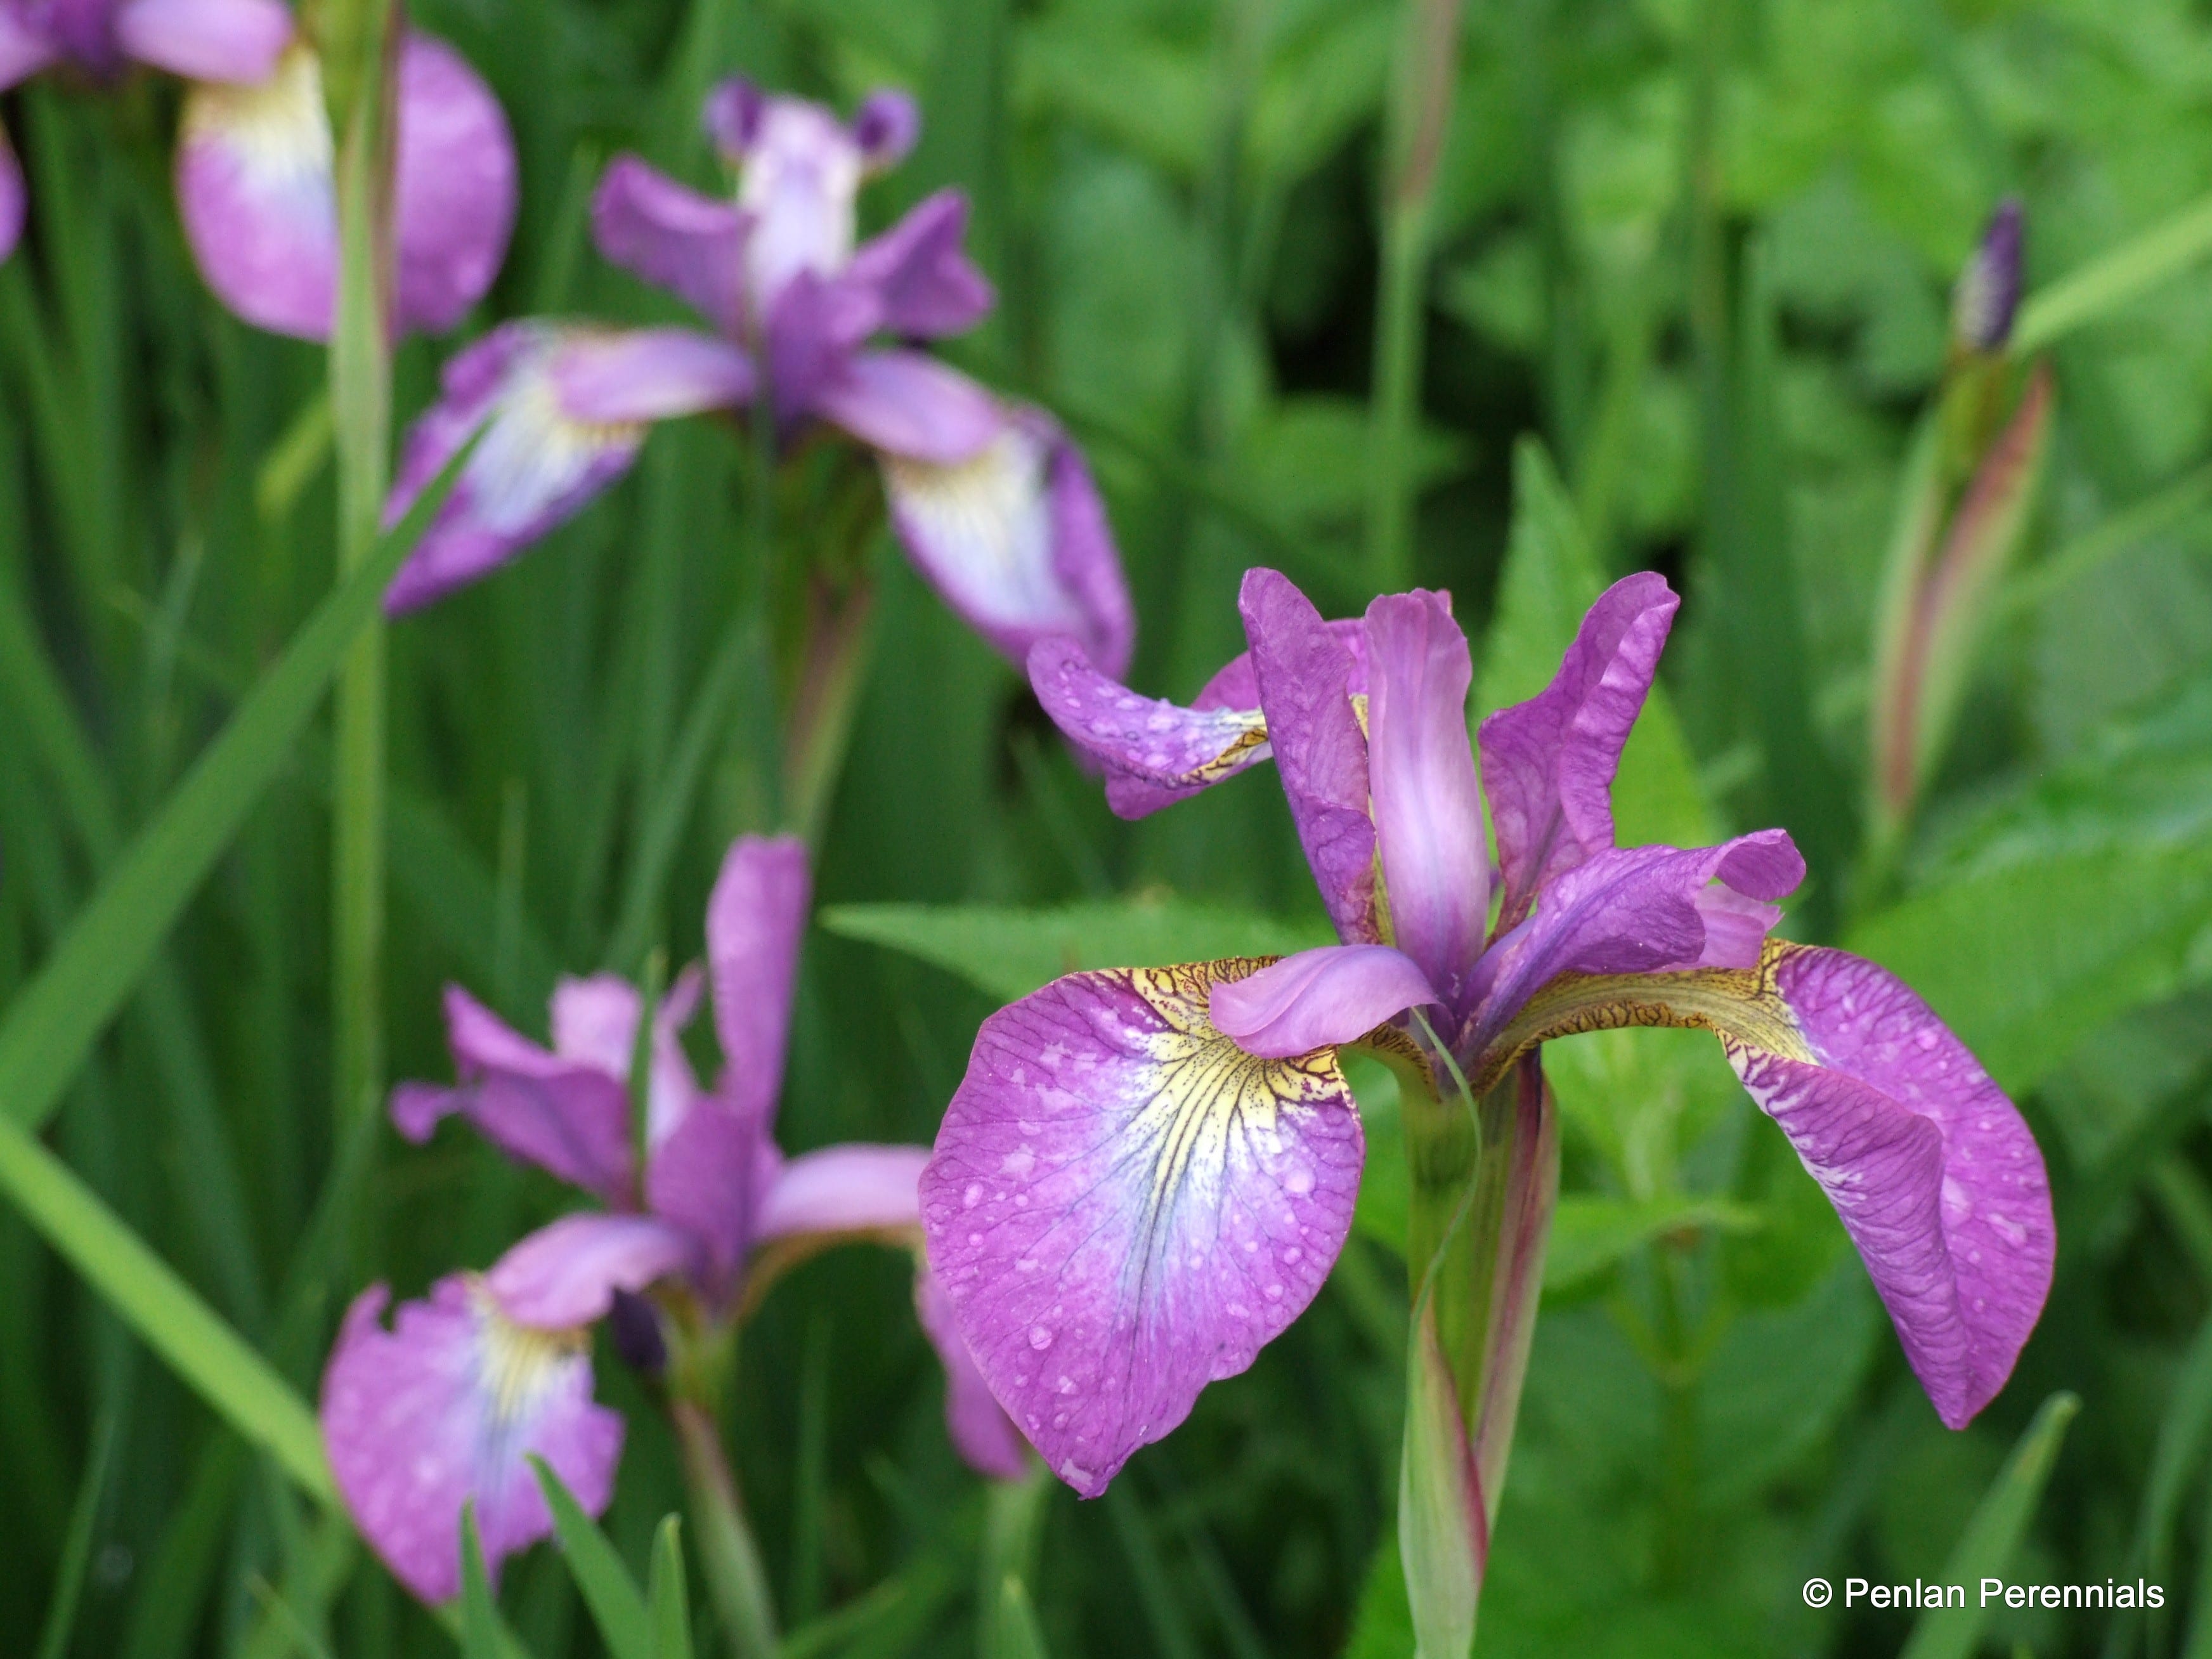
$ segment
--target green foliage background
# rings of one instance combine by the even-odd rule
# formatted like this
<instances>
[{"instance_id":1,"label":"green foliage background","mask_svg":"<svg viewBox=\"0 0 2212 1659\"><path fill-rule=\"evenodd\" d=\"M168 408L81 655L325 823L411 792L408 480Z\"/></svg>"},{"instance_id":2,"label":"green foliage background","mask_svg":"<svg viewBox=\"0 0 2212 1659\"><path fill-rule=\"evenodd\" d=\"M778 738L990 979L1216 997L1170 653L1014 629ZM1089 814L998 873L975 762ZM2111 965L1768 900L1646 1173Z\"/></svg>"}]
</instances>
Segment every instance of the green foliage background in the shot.
<instances>
[{"instance_id":1,"label":"green foliage background","mask_svg":"<svg viewBox=\"0 0 2212 1659\"><path fill-rule=\"evenodd\" d=\"M1793 932L1838 938L1905 974L2024 1104L2051 1165L2061 1229L2059 1276L2012 1387L1963 1435L1937 1425L1819 1193L1709 1044L1680 1033L1613 1034L1547 1054L1567 1122L1567 1188L1479 1650L1495 1655L1879 1654L1906 1639L1909 1615L1802 1603L1798 1586L1940 1576L2015 1439L2063 1388L2082 1402L2019 1548L2015 1582L2154 1577L2167 1613L2142 1623L2009 1613L1921 1651L2212 1651L2212 273L2194 265L2098 309L2052 346L2061 401L2053 462L1954 744L1896 881L1854 880L1870 627L1899 471L1945 353L1947 286L2001 195L2024 198L2033 291L2186 212L2212 190L2212 22L2182 0L1472 0L1432 228L1415 566L1449 589L1477 647L1485 708L1530 694L1606 579L1666 570L1688 597L1657 699L1623 777L1623 838L1689 839L1778 821L1813 854ZM1279 564L1329 611L1355 611L1371 592L1363 549L1383 111L1401 0L424 0L416 19L452 40L490 78L514 124L522 217L507 267L470 331L525 313L673 314L599 262L584 209L599 163L635 147L695 179L698 94L714 74L849 101L883 81L921 94L918 155L869 196L874 223L935 185L971 191L1000 312L958 361L1057 410L1104 483L1143 622L1137 685L1185 697L1239 645L1233 596L1248 565ZM98 97L38 83L7 101L35 192L26 251L0 271L0 998L16 996L333 579L332 484L316 459L322 356L224 316L185 256L167 176L174 94L150 82ZM530 1030L555 975L700 949L698 915L721 848L768 823L778 675L760 641L779 602L744 555L744 439L696 421L658 433L629 480L539 553L391 635L391 894L384 1005L393 1077L444 1077L441 982L458 979ZM1295 943L1320 926L1279 796L1263 775L1134 826L1115 821L1014 676L922 587L881 535L872 664L823 840L782 1121L787 1150L854 1138L927 1141L979 1021L1003 997L1076 961ZM319 726L263 759L284 763L63 1101L50 1146L186 1282L310 1399L337 1311L361 1285L478 1267L567 1200L458 1132L410 1148L331 1132L328 982L330 741ZM128 1322L0 1207L0 1650L150 1658L203 1653L435 1652L450 1640L139 1342L155 1287ZM1316 1309L1097 1504L1054 1492L1032 1595L1054 1654L1370 1656L1407 1651L1387 1535L1395 1487L1404 1265L1392 1253L1392 1100L1378 1079L1362 1227ZM983 1496L945 1447L939 1380L889 1255L809 1264L770 1301L748 1340L729 1429L798 1655L965 1653ZM629 1456L606 1530L641 1583L660 1517L680 1506L675 1450L607 1352L601 1397L629 1410ZM501 1605L530 1652L598 1652L569 1572L541 1548L512 1565ZM453 341L410 343L397 363L403 414L426 402ZM0 1034L0 1074L20 1090L42 1038Z\"/></svg>"}]
</instances>

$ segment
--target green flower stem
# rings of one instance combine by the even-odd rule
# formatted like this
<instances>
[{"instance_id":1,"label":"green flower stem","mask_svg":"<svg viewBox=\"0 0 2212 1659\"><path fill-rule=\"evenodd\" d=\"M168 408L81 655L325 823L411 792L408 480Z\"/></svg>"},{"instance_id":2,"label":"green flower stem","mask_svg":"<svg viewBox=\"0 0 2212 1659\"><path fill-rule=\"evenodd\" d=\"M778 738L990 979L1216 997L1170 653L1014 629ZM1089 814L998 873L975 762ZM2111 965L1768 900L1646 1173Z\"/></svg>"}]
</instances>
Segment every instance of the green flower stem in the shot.
<instances>
[{"instance_id":1,"label":"green flower stem","mask_svg":"<svg viewBox=\"0 0 2212 1659\"><path fill-rule=\"evenodd\" d=\"M1035 1598L1031 1593L1042 1524L1053 1482L1042 1462L1033 1461L1027 1474L1019 1481L993 1481L988 1487L979 1569L977 1624L979 1659L1028 1659L1042 1650L1031 1608Z\"/></svg>"},{"instance_id":2,"label":"green flower stem","mask_svg":"<svg viewBox=\"0 0 2212 1659\"><path fill-rule=\"evenodd\" d=\"M778 1648L775 1618L768 1576L723 1449L714 1414L697 1401L675 1399L669 1407L678 1436L696 1546L715 1607L733 1659L774 1659Z\"/></svg>"},{"instance_id":3,"label":"green flower stem","mask_svg":"<svg viewBox=\"0 0 2212 1659\"><path fill-rule=\"evenodd\" d=\"M331 351L330 379L338 481L340 572L355 570L374 550L387 487L391 416L390 363L386 319L390 287L388 97L389 0L357 0L330 9L325 20L334 35L325 56L341 143L337 167L341 252L337 315ZM374 623L354 642L342 672L336 702L333 943L335 1108L340 1122L374 1108L381 1078L380 962L384 920L385 636Z\"/></svg>"},{"instance_id":4,"label":"green flower stem","mask_svg":"<svg viewBox=\"0 0 2212 1659\"><path fill-rule=\"evenodd\" d=\"M1373 373L1367 550L1370 584L1378 591L1401 590L1412 584L1414 493L1410 457L1420 401L1431 210L1436 179L1448 129L1458 66L1462 0L1410 0L1389 108L1391 165L1385 182L1381 231L1382 251Z\"/></svg>"}]
</instances>

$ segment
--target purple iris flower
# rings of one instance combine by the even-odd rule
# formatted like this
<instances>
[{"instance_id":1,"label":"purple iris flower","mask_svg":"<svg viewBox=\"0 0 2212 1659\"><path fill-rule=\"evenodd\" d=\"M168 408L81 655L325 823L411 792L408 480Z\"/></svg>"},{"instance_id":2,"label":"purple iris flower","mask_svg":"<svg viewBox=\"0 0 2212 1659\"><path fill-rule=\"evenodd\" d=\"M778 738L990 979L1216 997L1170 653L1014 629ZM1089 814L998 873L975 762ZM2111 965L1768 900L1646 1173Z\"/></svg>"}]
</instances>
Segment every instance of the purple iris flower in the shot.
<instances>
[{"instance_id":1,"label":"purple iris flower","mask_svg":"<svg viewBox=\"0 0 2212 1659\"><path fill-rule=\"evenodd\" d=\"M197 80L226 82L256 82L268 76L292 33L289 13L279 0L0 0L0 91L51 67L65 64L99 82L112 81L135 63ZM21 167L3 133L0 133L0 260L12 253L23 229L27 199Z\"/></svg>"},{"instance_id":2,"label":"purple iris flower","mask_svg":"<svg viewBox=\"0 0 2212 1659\"><path fill-rule=\"evenodd\" d=\"M224 305L247 323L311 341L327 338L333 322L339 255L334 153L317 54L305 41L279 42L255 74L225 76L202 72L185 105L175 165L177 197L188 240L204 279ZM400 331L452 329L489 288L505 256L517 205L514 145L505 116L489 88L455 51L434 37L410 30L401 46L397 79L393 163L394 323Z\"/></svg>"},{"instance_id":3,"label":"purple iris flower","mask_svg":"<svg viewBox=\"0 0 2212 1659\"><path fill-rule=\"evenodd\" d=\"M514 1033L457 986L447 993L448 1036L460 1082L452 1088L409 1083L394 1089L390 1109L401 1133L420 1142L447 1115L464 1115L500 1148L585 1189L605 1207L567 1215L518 1243L486 1272L451 1274L385 1325L386 1287L367 1289L349 1310L323 1381L320 1417L336 1482L362 1533L409 1589L431 1602L459 1593L460 1513L471 1500L490 1566L550 1531L550 1518L526 1457L541 1455L594 1514L608 1503L624 1436L621 1418L592 1402L589 1327L614 1312L626 1354L659 1351L666 1334L719 1330L751 1310L782 1268L826 1244L872 1239L915 1251L917 1310L947 1370L947 1422L957 1449L985 1474L1018 1478L1027 1452L952 1331L942 1295L921 1261L917 1183L927 1152L917 1146L848 1144L786 1158L772 1138L810 884L800 842L746 837L732 846L709 901L705 926L710 995L724 1069L714 1090L701 1089L678 1041L703 991L696 969L681 977L654 1012L641 1174L628 1081L641 1000L631 985L609 975L562 981L552 998L550 1051Z\"/></svg>"},{"instance_id":4,"label":"purple iris flower","mask_svg":"<svg viewBox=\"0 0 2212 1659\"><path fill-rule=\"evenodd\" d=\"M878 457L893 526L921 572L962 617L1017 663L1042 638L1067 635L1110 672L1123 671L1133 641L1133 614L1101 501L1080 453L1044 411L1003 399L908 343L969 329L994 303L990 286L962 251L968 204L956 189L930 196L882 235L856 246L856 199L862 182L905 155L919 128L915 104L901 93L874 94L848 124L815 103L762 93L733 80L709 99L706 125L738 180L732 198L699 194L626 155L609 166L594 201L594 234L606 258L685 300L715 331L617 331L586 325L529 319L500 328L448 366L442 399L409 434L390 510L401 514L480 422L487 436L386 599L394 612L427 604L499 567L573 514L629 469L649 422L716 408L754 407L787 444L819 425L842 429Z\"/></svg>"},{"instance_id":5,"label":"purple iris flower","mask_svg":"<svg viewBox=\"0 0 2212 1659\"><path fill-rule=\"evenodd\" d=\"M1554 1036L1625 1024L1704 1025L1830 1197L1892 1316L1907 1355L1944 1422L1962 1426L2002 1386L2045 1299L2055 1240L2044 1163L2020 1115L1964 1046L1908 988L1869 961L1769 937L1804 866L1787 833L1771 829L1704 849L1615 846L1609 789L1679 603L1659 575L1629 576L1594 605L1548 690L1482 722L1479 763L1465 728L1471 655L1443 594L1419 592L1377 598L1360 621L1328 623L1284 576L1255 569L1241 590L1249 653L1227 665L1189 709L1139 696L1095 670L1068 641L1040 643L1030 659L1034 687L1063 732L1103 767L1115 811L1136 817L1273 755L1310 864L1342 943L1289 957L1072 974L988 1018L921 1181L927 1257L991 1390L1060 1475L1085 1496L1100 1493L1132 1452L1175 1428L1206 1382L1237 1374L1312 1300L1347 1238L1364 1158L1363 1133L1335 1049L1361 1041L1419 1060L1449 1100L1447 1054L1480 1097ZM1496 909L1482 813L1486 794L1497 845Z\"/></svg>"}]
</instances>

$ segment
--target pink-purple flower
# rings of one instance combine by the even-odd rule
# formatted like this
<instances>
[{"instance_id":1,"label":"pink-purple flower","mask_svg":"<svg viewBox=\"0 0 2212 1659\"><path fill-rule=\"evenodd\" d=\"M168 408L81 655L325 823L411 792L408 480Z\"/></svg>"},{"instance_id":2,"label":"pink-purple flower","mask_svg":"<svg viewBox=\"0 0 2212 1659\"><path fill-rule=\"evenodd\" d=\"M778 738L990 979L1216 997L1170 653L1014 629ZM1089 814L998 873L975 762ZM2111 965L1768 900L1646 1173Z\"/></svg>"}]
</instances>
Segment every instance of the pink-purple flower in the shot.
<instances>
[{"instance_id":1,"label":"pink-purple flower","mask_svg":"<svg viewBox=\"0 0 2212 1659\"><path fill-rule=\"evenodd\" d=\"M1340 944L1295 956L1069 975L987 1019L921 1183L929 1261L991 1390L1065 1481L1095 1496L1133 1452L1181 1423L1206 1383L1237 1374L1311 1301L1347 1237L1364 1153L1360 1124L1335 1049L1365 1040L1426 1067L1437 1096L1453 1098L1448 1058L1479 1096L1552 1038L1624 1024L1699 1025L1717 1032L1738 1076L1831 1197L1942 1419L1962 1426L2002 1385L2045 1302L2055 1239L2044 1163L2020 1115L1963 1045L1909 988L1871 962L1770 936L1804 866L1786 832L1765 830L1710 848L1615 846L1609 793L1622 748L1650 687L1678 601L1656 574L1627 577L1596 602L1547 690L1482 722L1478 756L1467 738L1470 652L1442 593L1386 594L1358 621L1328 623L1285 577L1253 570L1240 601L1249 647L1187 708L1138 696L1097 670L1071 641L1042 641L1030 658L1034 687L1065 735L1103 767L1115 810L1136 817L1272 756ZM1483 818L1486 795L1497 844L1495 886Z\"/></svg>"},{"instance_id":2,"label":"pink-purple flower","mask_svg":"<svg viewBox=\"0 0 2212 1659\"><path fill-rule=\"evenodd\" d=\"M481 422L487 436L386 599L394 611L427 604L499 567L576 511L629 467L649 422L711 409L747 407L774 425L780 448L824 428L841 431L877 455L893 527L919 570L963 619L1017 663L1042 638L1067 635L1110 672L1123 670L1133 641L1133 614L1101 501L1080 453L1048 414L1002 398L915 346L972 327L991 307L992 289L963 251L967 203L954 189L932 195L877 238L857 240L857 199L861 183L904 156L919 126L910 99L877 93L847 123L817 105L728 82L709 99L706 125L738 181L731 197L702 195L627 155L610 164L593 202L594 235L606 258L684 300L714 330L627 332L570 322L526 320L499 328L448 366L443 398L409 434L390 509L397 516Z\"/></svg>"},{"instance_id":3,"label":"pink-purple flower","mask_svg":"<svg viewBox=\"0 0 2212 1659\"><path fill-rule=\"evenodd\" d=\"M408 1083L393 1091L392 1113L403 1134L421 1141L447 1115L464 1116L497 1146L590 1193L603 1207L567 1215L519 1242L487 1271L448 1275L385 1326L386 1288L366 1290L349 1311L324 1378L320 1415L334 1477L361 1530L402 1581L428 1601L459 1593L460 1512L471 1501L490 1566L550 1531L550 1518L526 1458L540 1455L593 1513L608 1502L623 1443L623 1420L592 1401L589 1328L620 1308L619 1347L653 1352L666 1333L714 1332L751 1307L784 1265L824 1243L871 1238L917 1252L916 1310L946 1365L948 1425L957 1449L986 1474L1018 1477L1026 1450L951 1330L941 1293L920 1261L918 1184L925 1148L849 1144L786 1158L772 1138L810 882L800 843L744 837L729 851L706 917L708 975L686 972L654 1011L645 1100L635 1112L628 1084L642 999L629 983L607 975L562 981L552 998L550 1049L516 1034L458 987L447 993L447 1028L459 1081L450 1087ZM707 992L724 1066L714 1089L700 1087L678 1039Z\"/></svg>"},{"instance_id":4,"label":"pink-purple flower","mask_svg":"<svg viewBox=\"0 0 2212 1659\"><path fill-rule=\"evenodd\" d=\"M336 303L339 242L332 142L316 52L303 40L279 41L253 74L199 73L184 108L175 165L177 197L188 241L204 279L228 309L258 327L310 340L327 338ZM393 322L400 331L452 329L489 289L505 256L517 205L516 161L507 120L490 89L456 52L434 38L410 29L403 40L398 64L393 142Z\"/></svg>"}]
</instances>

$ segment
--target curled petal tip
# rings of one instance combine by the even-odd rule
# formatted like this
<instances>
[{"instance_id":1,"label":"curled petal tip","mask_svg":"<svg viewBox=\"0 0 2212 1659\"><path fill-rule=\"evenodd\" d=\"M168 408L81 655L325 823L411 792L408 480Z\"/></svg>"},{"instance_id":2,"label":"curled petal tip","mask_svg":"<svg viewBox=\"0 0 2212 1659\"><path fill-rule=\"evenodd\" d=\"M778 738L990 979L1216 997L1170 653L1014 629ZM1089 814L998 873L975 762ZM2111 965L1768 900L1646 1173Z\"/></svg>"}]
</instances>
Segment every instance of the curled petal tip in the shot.
<instances>
[{"instance_id":1,"label":"curled petal tip","mask_svg":"<svg viewBox=\"0 0 2212 1659\"><path fill-rule=\"evenodd\" d=\"M1209 1012L1214 1024L1247 1052L1271 1059L1290 1059L1354 1041L1406 1010L1441 1000L1418 963L1404 953L1386 945L1322 946L1284 958L1243 979L1218 981L1210 990Z\"/></svg>"},{"instance_id":2,"label":"curled petal tip","mask_svg":"<svg viewBox=\"0 0 2212 1659\"><path fill-rule=\"evenodd\" d=\"M911 152L921 131L919 106L910 94L886 88L870 94L856 110L852 125L853 136L870 171L881 172L895 166Z\"/></svg>"},{"instance_id":3,"label":"curled petal tip","mask_svg":"<svg viewBox=\"0 0 2212 1659\"><path fill-rule=\"evenodd\" d=\"M1092 666L1086 649L1071 636L1055 635L1041 640L1030 649L1026 664L1030 683L1042 706L1072 745L1105 770L1108 804L1117 815L1133 820L1206 788L1269 756L1265 722L1257 708L1186 708L1135 693Z\"/></svg>"}]
</instances>

